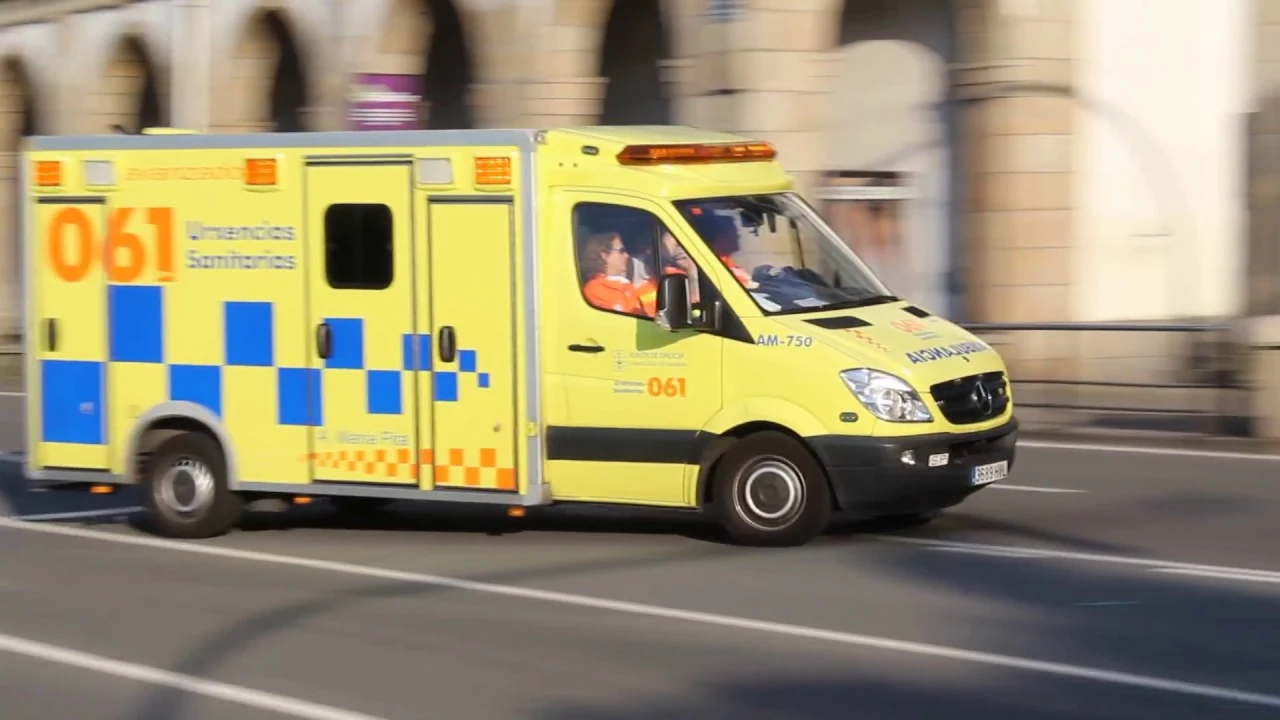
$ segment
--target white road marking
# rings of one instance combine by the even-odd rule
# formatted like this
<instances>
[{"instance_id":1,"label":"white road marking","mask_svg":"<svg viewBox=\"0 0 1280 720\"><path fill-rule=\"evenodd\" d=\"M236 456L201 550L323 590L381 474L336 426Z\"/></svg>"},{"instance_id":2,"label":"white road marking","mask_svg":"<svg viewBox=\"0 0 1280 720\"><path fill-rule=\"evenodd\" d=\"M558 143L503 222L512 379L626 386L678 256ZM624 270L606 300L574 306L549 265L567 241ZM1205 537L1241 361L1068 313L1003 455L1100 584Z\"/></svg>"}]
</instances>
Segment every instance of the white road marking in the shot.
<instances>
[{"instance_id":1,"label":"white road marking","mask_svg":"<svg viewBox=\"0 0 1280 720\"><path fill-rule=\"evenodd\" d=\"M27 393L19 391L0 391L0 397L25 397Z\"/></svg>"},{"instance_id":2,"label":"white road marking","mask_svg":"<svg viewBox=\"0 0 1280 720\"><path fill-rule=\"evenodd\" d=\"M205 543L175 541L157 537L98 531L74 527L0 519L0 527L114 543L265 563L535 601L770 634L942 659L1001 667L1056 676L1090 680L1106 684L1130 686L1148 690L1234 702L1247 705L1280 708L1280 696L1085 666L837 631L566 593L365 566L347 563L229 548Z\"/></svg>"},{"instance_id":3,"label":"white road marking","mask_svg":"<svg viewBox=\"0 0 1280 720\"><path fill-rule=\"evenodd\" d=\"M942 546L944 547L930 547L925 549L932 551L949 552L986 556L1012 558L1039 558L1044 556L1039 553L1024 551L991 550L978 548L956 547Z\"/></svg>"},{"instance_id":4,"label":"white road marking","mask_svg":"<svg viewBox=\"0 0 1280 720\"><path fill-rule=\"evenodd\" d=\"M1280 455L1272 454L1180 449L1149 446L1130 446L1101 444L1034 441L1019 440L1016 446L1030 448L1067 450L1076 451L1129 453L1135 454L1198 457L1220 459L1269 461L1280 461Z\"/></svg>"},{"instance_id":5,"label":"white road marking","mask_svg":"<svg viewBox=\"0 0 1280 720\"><path fill-rule=\"evenodd\" d=\"M83 511L13 516L13 519L25 521L51 521L112 516L127 515L142 511L144 508L137 506L128 507Z\"/></svg>"},{"instance_id":6,"label":"white road marking","mask_svg":"<svg viewBox=\"0 0 1280 720\"><path fill-rule=\"evenodd\" d=\"M1058 493L1062 494L1079 493L1084 493L1088 491L1077 489L1015 485L995 483L988 486L992 489L999 489L1015 491L1021 491L1045 493Z\"/></svg>"},{"instance_id":7,"label":"white road marking","mask_svg":"<svg viewBox=\"0 0 1280 720\"><path fill-rule=\"evenodd\" d=\"M149 684L167 687L232 703L308 720L383 720L377 717L289 697L105 657L0 633L0 651Z\"/></svg>"},{"instance_id":8,"label":"white road marking","mask_svg":"<svg viewBox=\"0 0 1280 720\"><path fill-rule=\"evenodd\" d=\"M1046 559L1059 559L1141 567L1148 570L1190 575L1194 574L1225 579L1235 579L1255 581L1280 582L1280 572L1276 571L1224 566L1216 566L1155 559L1016 546L996 545L910 537L881 535L874 538L881 541L937 549L948 549L959 552L1025 553L1027 557L1038 557Z\"/></svg>"},{"instance_id":9,"label":"white road marking","mask_svg":"<svg viewBox=\"0 0 1280 720\"><path fill-rule=\"evenodd\" d=\"M1248 582L1280 583L1280 574L1276 573L1254 572L1243 572L1220 571L1208 569L1195 569L1172 567L1151 568L1153 572L1202 577L1216 579L1234 580Z\"/></svg>"}]
</instances>

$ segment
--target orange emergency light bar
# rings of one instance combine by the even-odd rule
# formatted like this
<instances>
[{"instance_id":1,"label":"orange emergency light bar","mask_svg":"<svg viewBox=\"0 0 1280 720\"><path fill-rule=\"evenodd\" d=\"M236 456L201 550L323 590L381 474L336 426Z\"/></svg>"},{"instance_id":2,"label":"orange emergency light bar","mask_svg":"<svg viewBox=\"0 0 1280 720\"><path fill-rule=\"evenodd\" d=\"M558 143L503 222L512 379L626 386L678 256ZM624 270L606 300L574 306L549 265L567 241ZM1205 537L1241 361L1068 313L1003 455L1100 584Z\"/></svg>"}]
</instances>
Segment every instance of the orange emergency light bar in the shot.
<instances>
[{"instance_id":1,"label":"orange emergency light bar","mask_svg":"<svg viewBox=\"0 0 1280 720\"><path fill-rule=\"evenodd\" d=\"M768 142L750 142L745 143L692 144L646 145L634 145L625 147L618 155L618 162L623 165L700 164L759 161L776 159L776 149Z\"/></svg>"}]
</instances>

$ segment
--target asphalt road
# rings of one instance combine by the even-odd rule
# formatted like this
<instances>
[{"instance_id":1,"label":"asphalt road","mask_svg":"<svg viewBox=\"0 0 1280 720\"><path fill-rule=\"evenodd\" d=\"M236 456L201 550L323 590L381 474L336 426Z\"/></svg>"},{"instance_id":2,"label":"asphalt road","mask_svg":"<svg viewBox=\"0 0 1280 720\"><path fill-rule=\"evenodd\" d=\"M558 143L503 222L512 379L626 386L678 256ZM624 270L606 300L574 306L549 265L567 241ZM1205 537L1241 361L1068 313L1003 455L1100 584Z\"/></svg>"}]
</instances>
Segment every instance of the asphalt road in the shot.
<instances>
[{"instance_id":1,"label":"asphalt road","mask_svg":"<svg viewBox=\"0 0 1280 720\"><path fill-rule=\"evenodd\" d=\"M321 505L252 515L242 530L214 541L186 544L157 540L113 515L56 516L132 507L133 498L25 493L12 465L0 477L0 495L11 517L0 520L0 694L6 720L53 718L429 718L579 720L810 718L1280 718L1280 460L1025 447L1013 476L922 528L842 526L809 547L777 551L730 547L697 523L658 516L615 518L559 511L519 520L406 505L375 521L342 518ZM14 444L1 421L0 442Z\"/></svg>"}]
</instances>

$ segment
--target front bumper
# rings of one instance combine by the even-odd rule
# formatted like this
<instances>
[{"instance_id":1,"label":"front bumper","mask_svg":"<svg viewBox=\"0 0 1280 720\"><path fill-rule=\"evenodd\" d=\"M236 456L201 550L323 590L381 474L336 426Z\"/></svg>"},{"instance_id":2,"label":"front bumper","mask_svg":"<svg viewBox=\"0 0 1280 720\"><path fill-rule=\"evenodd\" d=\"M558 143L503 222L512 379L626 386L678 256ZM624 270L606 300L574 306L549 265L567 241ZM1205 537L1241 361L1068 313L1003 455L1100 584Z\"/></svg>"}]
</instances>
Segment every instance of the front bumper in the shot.
<instances>
[{"instance_id":1,"label":"front bumper","mask_svg":"<svg viewBox=\"0 0 1280 720\"><path fill-rule=\"evenodd\" d=\"M839 510L852 515L866 517L927 513L954 506L986 485L972 485L970 478L971 468L1006 460L1012 470L1016 453L1017 419L1012 418L1002 426L981 432L935 434L910 437L879 438L829 435L809 438L811 445L828 473ZM929 457L947 453L946 464L930 468ZM902 455L909 450L914 452L915 464L903 462Z\"/></svg>"}]
</instances>

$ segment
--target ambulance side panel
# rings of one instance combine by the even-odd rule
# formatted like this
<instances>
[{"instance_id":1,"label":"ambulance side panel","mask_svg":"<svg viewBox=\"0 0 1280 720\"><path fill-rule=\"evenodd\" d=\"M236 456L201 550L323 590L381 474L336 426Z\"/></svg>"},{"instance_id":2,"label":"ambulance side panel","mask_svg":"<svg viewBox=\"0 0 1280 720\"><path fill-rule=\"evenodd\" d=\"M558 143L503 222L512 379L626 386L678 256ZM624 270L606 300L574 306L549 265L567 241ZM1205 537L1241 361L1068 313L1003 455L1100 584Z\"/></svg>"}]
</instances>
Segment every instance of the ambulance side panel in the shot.
<instances>
[{"instance_id":1,"label":"ambulance side panel","mask_svg":"<svg viewBox=\"0 0 1280 720\"><path fill-rule=\"evenodd\" d=\"M67 159L63 187L45 193L58 200L30 205L27 238L55 237L73 250L85 244L88 270L71 270L42 258L31 263L29 314L30 427L49 430L30 433L29 473L34 479L69 480L76 470L99 471L105 481L130 482L141 431L157 423L208 426L227 451L232 487L251 492L313 493L532 504L550 500L542 481L536 291L529 279L537 270L533 217L533 133L520 130L206 136L39 137L31 141L38 154ZM388 353L320 357L316 320L367 320L374 307L344 307L339 297L311 306L318 281L324 281L322 205L342 201L342 177L333 175L325 198L307 202L307 157L399 155L407 216L395 222L406 252L396 263L406 308L385 334L397 341ZM406 478L355 478L319 470L318 436L349 418L387 416L399 400L398 433L416 436L417 481L395 486ZM495 152L512 158L513 182L505 186L476 186L474 155ZM408 163L420 151L454 159L453 178L443 185L412 172ZM457 350L440 368L420 367L420 352L439 352L439 331L447 326L456 334ZM87 188L77 170L83 160L110 162L115 181ZM246 163L272 159L277 167L271 182L254 182ZM356 378L328 404L324 394L334 370ZM42 322L57 318L57 344L41 351ZM55 393L39 369L54 360ZM371 382L365 357L380 371ZM390 375L399 374L399 394L391 386ZM447 273L436 288L429 274ZM47 242L27 253L50 252ZM368 412L351 414L355 402ZM115 249L105 252L108 233Z\"/></svg>"},{"instance_id":2,"label":"ambulance side panel","mask_svg":"<svg viewBox=\"0 0 1280 720\"><path fill-rule=\"evenodd\" d=\"M152 420L168 414L194 418L220 432L234 458L239 478L268 478L277 483L309 483L309 469L303 458L307 448L306 398L298 395L295 378L310 366L307 350L301 174L295 155L257 151L193 150L166 152L153 150L102 155L115 163L120 185L108 198L117 239L116 267L130 259L129 269L108 285L106 309L110 351L108 383L112 473L128 474L132 434L144 413ZM247 158L275 158L279 181L273 185L248 186L243 169Z\"/></svg>"}]
</instances>

